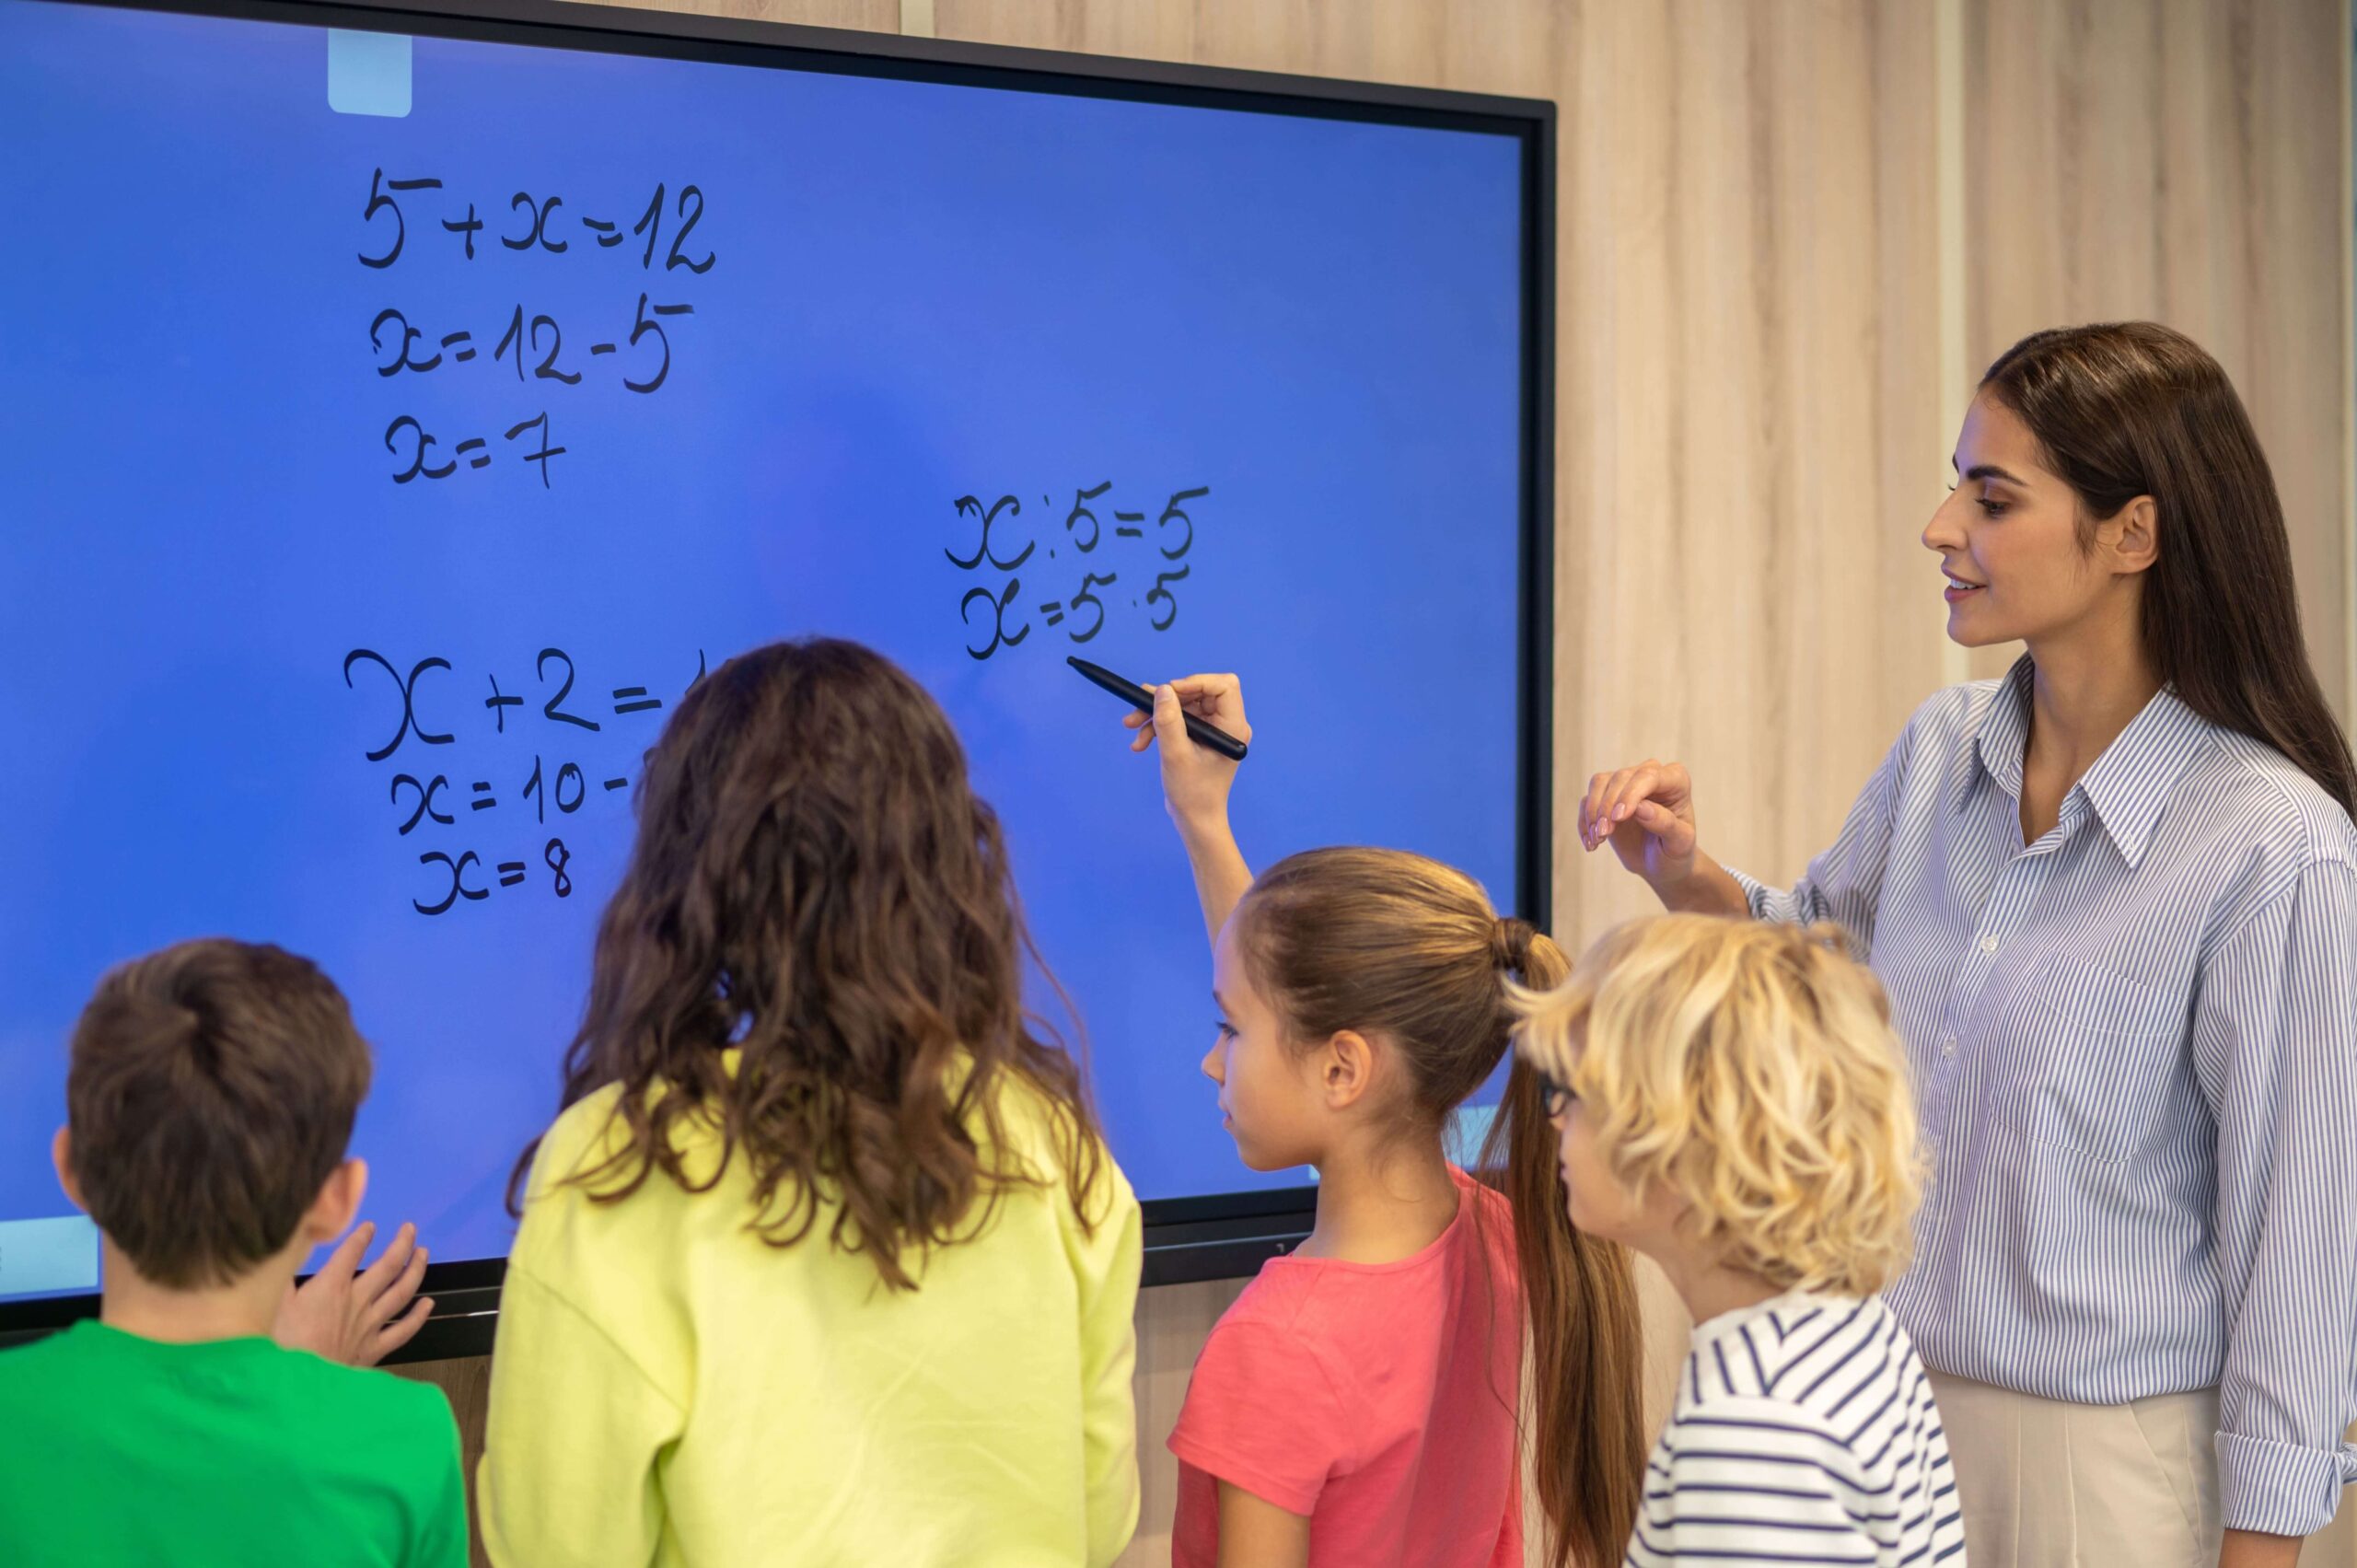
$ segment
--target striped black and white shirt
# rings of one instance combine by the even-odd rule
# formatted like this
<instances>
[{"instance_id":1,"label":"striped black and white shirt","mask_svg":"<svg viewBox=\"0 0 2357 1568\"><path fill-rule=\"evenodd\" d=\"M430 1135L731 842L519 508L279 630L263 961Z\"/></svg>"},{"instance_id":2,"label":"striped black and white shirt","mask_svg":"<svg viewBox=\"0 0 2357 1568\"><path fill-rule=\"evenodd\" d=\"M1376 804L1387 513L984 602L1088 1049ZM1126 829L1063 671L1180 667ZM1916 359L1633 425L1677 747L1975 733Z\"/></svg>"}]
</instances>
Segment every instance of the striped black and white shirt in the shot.
<instances>
[{"instance_id":1,"label":"striped black and white shirt","mask_svg":"<svg viewBox=\"0 0 2357 1568\"><path fill-rule=\"evenodd\" d=\"M1629 1568L1698 1562L1724 1568L1804 1563L1963 1568L1964 1536L1949 1454L1928 1377L1898 1318L1879 1300L1791 1294L1713 1318L1696 1330L1673 1415L1649 1461L1640 1517L1624 1560Z\"/></svg>"},{"instance_id":2,"label":"striped black and white shirt","mask_svg":"<svg viewBox=\"0 0 2357 1568\"><path fill-rule=\"evenodd\" d=\"M2274 749L2205 721L2165 689L2066 795L2056 828L2026 848L2018 811L2033 669L2025 658L2008 677L1945 691L1922 707L1853 807L1838 841L1788 892L1743 879L1756 916L1841 922L1865 945L1907 1046L1935 1170L1916 1224L1915 1263L1885 1295L1933 1368L2049 1399L2101 1404L2218 1387L2221 1503L2226 1527L2302 1536L2326 1524L2357 1468L2341 1437L2357 1411L2357 830L2332 799Z\"/></svg>"}]
</instances>

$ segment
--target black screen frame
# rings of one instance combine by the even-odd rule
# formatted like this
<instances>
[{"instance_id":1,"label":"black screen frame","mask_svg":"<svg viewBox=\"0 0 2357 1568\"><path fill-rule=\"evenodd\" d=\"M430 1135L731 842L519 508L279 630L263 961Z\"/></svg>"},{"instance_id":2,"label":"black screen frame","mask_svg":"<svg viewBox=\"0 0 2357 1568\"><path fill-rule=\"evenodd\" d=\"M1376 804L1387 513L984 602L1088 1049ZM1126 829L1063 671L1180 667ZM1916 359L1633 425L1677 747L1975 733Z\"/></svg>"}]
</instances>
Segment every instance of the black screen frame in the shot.
<instances>
[{"instance_id":1,"label":"black screen frame","mask_svg":"<svg viewBox=\"0 0 2357 1568\"><path fill-rule=\"evenodd\" d=\"M1520 470L1515 912L1545 930L1551 908L1553 639L1553 473L1557 110L1550 101L637 9L563 0L378 0L358 5L307 0L68 0L64 3L676 58L753 66L1487 133L1514 138L1522 145ZM1315 1187L1144 1200L1145 1285L1245 1277L1302 1241L1314 1219ZM505 1259L432 1263L424 1290L436 1301L434 1315L395 1362L487 1354L492 1350ZM0 1303L0 1344L29 1339L98 1314L99 1296L82 1295Z\"/></svg>"}]
</instances>

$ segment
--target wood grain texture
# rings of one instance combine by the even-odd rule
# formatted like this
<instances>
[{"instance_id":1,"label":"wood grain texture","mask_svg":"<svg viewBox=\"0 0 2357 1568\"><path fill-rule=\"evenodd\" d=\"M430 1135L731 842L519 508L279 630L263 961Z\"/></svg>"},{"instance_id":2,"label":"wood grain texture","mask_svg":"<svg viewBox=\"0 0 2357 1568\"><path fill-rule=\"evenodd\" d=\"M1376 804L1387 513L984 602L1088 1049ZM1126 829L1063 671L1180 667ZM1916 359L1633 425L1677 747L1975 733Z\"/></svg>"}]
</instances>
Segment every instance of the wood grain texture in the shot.
<instances>
[{"instance_id":1,"label":"wood grain texture","mask_svg":"<svg viewBox=\"0 0 2357 1568\"><path fill-rule=\"evenodd\" d=\"M1972 125L1968 170L1970 257L1967 325L1974 373L2026 332L2052 324L2148 317L2181 329L2220 358L2250 410L2284 503L2311 656L2335 708L2350 712L2346 567L2351 503L2342 459L2348 380L2340 349L2349 330L2341 106L2351 45L2342 0L1966 0L1967 90ZM1978 654L1976 673L2000 669L2010 649Z\"/></svg>"},{"instance_id":2,"label":"wood grain texture","mask_svg":"<svg viewBox=\"0 0 2357 1568\"><path fill-rule=\"evenodd\" d=\"M888 32L897 31L900 24L900 0L603 0L608 3L649 9L804 26Z\"/></svg>"},{"instance_id":3,"label":"wood grain texture","mask_svg":"<svg viewBox=\"0 0 2357 1568\"><path fill-rule=\"evenodd\" d=\"M471 1558L475 1568L489 1568L489 1560L482 1547L475 1504L475 1477L482 1452L487 1414L491 1358L486 1356L408 1364L392 1369L396 1375L440 1388L451 1406L460 1434L461 1459L466 1484Z\"/></svg>"},{"instance_id":4,"label":"wood grain texture","mask_svg":"<svg viewBox=\"0 0 2357 1568\"><path fill-rule=\"evenodd\" d=\"M1706 837L1722 858L1779 875L1823 844L1912 706L1938 684L1942 653L1936 573L1914 536L1939 494L1931 28L1923 6L1872 4L1577 6L1576 72L1567 82L1559 556L1557 930L1576 942L1651 902L1607 854L1585 855L1565 828L1588 773L1653 757L1682 759L1694 771Z\"/></svg>"},{"instance_id":5,"label":"wood grain texture","mask_svg":"<svg viewBox=\"0 0 2357 1568\"><path fill-rule=\"evenodd\" d=\"M1244 1280L1159 1287L1143 1293L1138 1315L1138 1362L1134 1376L1141 1474L1141 1513L1136 1537L1117 1562L1117 1568L1163 1568L1169 1561L1169 1541L1177 1488L1177 1466L1166 1445L1178 1419L1196 1355L1213 1326L1243 1289Z\"/></svg>"}]
</instances>

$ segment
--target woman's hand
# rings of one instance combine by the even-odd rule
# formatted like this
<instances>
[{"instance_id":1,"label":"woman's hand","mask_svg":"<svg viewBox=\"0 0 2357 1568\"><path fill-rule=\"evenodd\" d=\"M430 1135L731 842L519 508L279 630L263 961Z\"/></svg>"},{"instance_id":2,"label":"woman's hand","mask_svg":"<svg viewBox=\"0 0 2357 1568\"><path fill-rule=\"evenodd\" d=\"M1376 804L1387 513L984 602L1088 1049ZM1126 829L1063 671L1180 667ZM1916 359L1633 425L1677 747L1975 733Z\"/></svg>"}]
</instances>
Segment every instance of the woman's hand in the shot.
<instances>
[{"instance_id":1,"label":"woman's hand","mask_svg":"<svg viewBox=\"0 0 2357 1568\"><path fill-rule=\"evenodd\" d=\"M1591 852L1608 840L1625 869L1641 877L1669 902L1670 891L1690 881L1696 873L1698 842L1690 777L1682 764L1650 761L1592 776L1579 812L1579 829L1584 847Z\"/></svg>"},{"instance_id":2,"label":"woman's hand","mask_svg":"<svg viewBox=\"0 0 2357 1568\"><path fill-rule=\"evenodd\" d=\"M432 1298L416 1299L427 1261L426 1249L414 1245L414 1226L404 1224L376 1262L363 1272L358 1265L375 1234L374 1223L363 1223L343 1237L320 1270L298 1289L290 1284L273 1322L273 1338L283 1347L309 1350L326 1359L355 1367L372 1366L413 1338L433 1308Z\"/></svg>"},{"instance_id":3,"label":"woman's hand","mask_svg":"<svg viewBox=\"0 0 2357 1568\"><path fill-rule=\"evenodd\" d=\"M1154 688L1156 707L1151 716L1133 711L1124 715L1124 726L1136 732L1131 749L1138 752L1161 740L1161 772L1167 810L1182 830L1223 823L1238 764L1215 751L1192 743L1183 719L1191 714L1248 744L1251 735L1237 678L1232 674L1191 675Z\"/></svg>"}]
</instances>

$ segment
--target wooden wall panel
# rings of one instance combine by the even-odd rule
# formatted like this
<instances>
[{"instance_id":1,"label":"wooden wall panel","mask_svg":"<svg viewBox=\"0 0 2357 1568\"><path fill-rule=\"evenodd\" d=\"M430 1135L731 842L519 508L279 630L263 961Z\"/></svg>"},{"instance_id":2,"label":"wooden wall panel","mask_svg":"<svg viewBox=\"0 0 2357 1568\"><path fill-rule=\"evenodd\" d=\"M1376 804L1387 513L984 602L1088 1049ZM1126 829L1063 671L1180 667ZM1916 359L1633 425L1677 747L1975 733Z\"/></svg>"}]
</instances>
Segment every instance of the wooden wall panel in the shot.
<instances>
[{"instance_id":1,"label":"wooden wall panel","mask_svg":"<svg viewBox=\"0 0 2357 1568\"><path fill-rule=\"evenodd\" d=\"M1244 1280L1161 1287L1144 1293L1138 1316L1138 1362L1133 1382L1137 1400L1142 1512L1137 1534L1116 1568L1167 1568L1177 1486L1177 1466L1166 1446L1182 1404L1195 1358L1212 1327L1244 1287Z\"/></svg>"},{"instance_id":2,"label":"wooden wall panel","mask_svg":"<svg viewBox=\"0 0 2357 1568\"><path fill-rule=\"evenodd\" d=\"M795 25L889 32L899 30L901 0L605 0L610 3L645 8Z\"/></svg>"},{"instance_id":3,"label":"wooden wall panel","mask_svg":"<svg viewBox=\"0 0 2357 1568\"><path fill-rule=\"evenodd\" d=\"M1684 760L1697 775L1699 817L1715 854L1767 874L1784 875L1824 842L1913 704L1938 684L1942 662L1937 576L1913 537L1937 494L1935 233L1927 166L1933 133L1933 42L1926 7L1910 4L1631 6L1599 3L1578 9L1578 75L1566 82L1565 417L1560 435L1558 772L1562 820L1588 772L1653 756ZM1559 830L1557 929L1575 941L1650 905L1642 887Z\"/></svg>"},{"instance_id":4,"label":"wooden wall panel","mask_svg":"<svg viewBox=\"0 0 2357 1568\"><path fill-rule=\"evenodd\" d=\"M1484 0L1480 5L1446 5L1429 0L934 0L935 36L1203 64L1549 98L1568 19L1565 7L1550 0Z\"/></svg>"},{"instance_id":5,"label":"wooden wall panel","mask_svg":"<svg viewBox=\"0 0 2357 1568\"><path fill-rule=\"evenodd\" d=\"M1968 180L1970 243L1967 310L1972 376L2017 338L2044 325L2146 317L2181 329L2220 358L2246 401L2270 458L2288 517L2310 650L2328 694L2345 716L2351 710L2347 562L2351 501L2345 479L2348 178L2341 105L2351 48L2343 0L1966 0L1967 101L1973 108ZM1994 672L2012 650L1990 650L1974 659L1977 673Z\"/></svg>"},{"instance_id":6,"label":"wooden wall panel","mask_svg":"<svg viewBox=\"0 0 2357 1568\"><path fill-rule=\"evenodd\" d=\"M475 1478L483 1449L487 1413L491 1356L406 1364L393 1369L399 1376L439 1386L451 1406L459 1430L462 1465L465 1475L471 1554L474 1568L491 1568L482 1546L475 1504Z\"/></svg>"}]
</instances>

